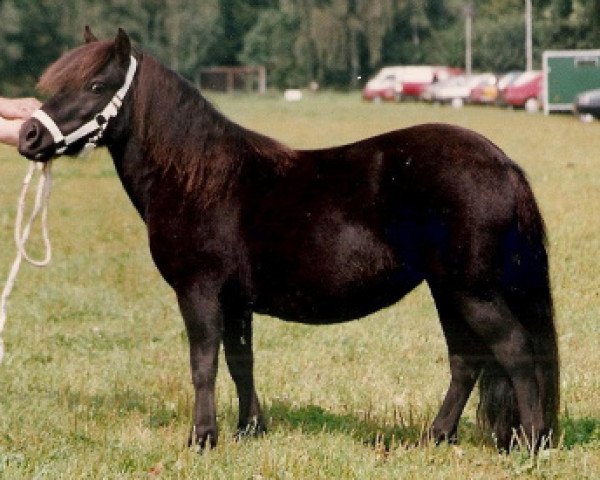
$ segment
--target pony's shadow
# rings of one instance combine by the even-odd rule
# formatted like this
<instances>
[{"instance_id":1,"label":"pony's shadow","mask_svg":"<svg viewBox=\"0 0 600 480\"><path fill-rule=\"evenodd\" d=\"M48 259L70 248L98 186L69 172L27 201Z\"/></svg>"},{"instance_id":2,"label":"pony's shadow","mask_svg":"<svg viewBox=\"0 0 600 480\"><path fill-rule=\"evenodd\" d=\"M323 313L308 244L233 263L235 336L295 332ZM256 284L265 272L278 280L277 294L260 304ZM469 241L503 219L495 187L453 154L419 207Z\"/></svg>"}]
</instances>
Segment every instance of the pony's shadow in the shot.
<instances>
[{"instance_id":1,"label":"pony's shadow","mask_svg":"<svg viewBox=\"0 0 600 480\"><path fill-rule=\"evenodd\" d=\"M342 414L330 412L317 405L304 405L298 406L288 402L278 400L267 406L265 412L270 428L282 428L288 430L298 430L306 434L337 433L345 435L365 445L380 448L389 449L395 446L411 447L417 444L430 421L428 416L410 416L406 417L394 415L394 419L390 421L370 418L369 412L351 412ZM570 449L576 446L600 441L600 419L588 417L575 418L568 416L560 418L561 442L563 448ZM479 443L484 441L475 424L465 419L461 419L460 424L464 434L463 441Z\"/></svg>"},{"instance_id":2,"label":"pony's shadow","mask_svg":"<svg viewBox=\"0 0 600 480\"><path fill-rule=\"evenodd\" d=\"M365 445L389 449L395 446L404 445L415 445L423 433L426 419L396 416L393 420L383 421L370 418L369 412L332 413L316 405L305 405L297 406L285 401L275 401L265 408L265 415L269 420L269 425L271 429L282 428L288 430L299 430L305 434L337 433L345 435Z\"/></svg>"}]
</instances>

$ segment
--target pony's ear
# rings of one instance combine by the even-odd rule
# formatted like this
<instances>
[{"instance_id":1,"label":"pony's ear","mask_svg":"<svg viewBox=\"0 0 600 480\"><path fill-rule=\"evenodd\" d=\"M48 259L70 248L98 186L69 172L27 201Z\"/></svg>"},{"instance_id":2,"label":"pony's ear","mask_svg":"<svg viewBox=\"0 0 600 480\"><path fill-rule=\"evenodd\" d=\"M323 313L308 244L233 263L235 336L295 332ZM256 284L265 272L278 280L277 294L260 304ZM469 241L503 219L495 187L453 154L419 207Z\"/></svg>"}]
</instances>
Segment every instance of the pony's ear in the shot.
<instances>
[{"instance_id":1,"label":"pony's ear","mask_svg":"<svg viewBox=\"0 0 600 480\"><path fill-rule=\"evenodd\" d=\"M96 37L92 32L89 26L87 25L86 24L84 31L84 39L86 44L87 44L98 41Z\"/></svg>"},{"instance_id":2,"label":"pony's ear","mask_svg":"<svg viewBox=\"0 0 600 480\"><path fill-rule=\"evenodd\" d=\"M131 43L129 37L125 31L119 27L117 35L115 39L115 51L117 59L122 65L128 64L131 52Z\"/></svg>"}]
</instances>

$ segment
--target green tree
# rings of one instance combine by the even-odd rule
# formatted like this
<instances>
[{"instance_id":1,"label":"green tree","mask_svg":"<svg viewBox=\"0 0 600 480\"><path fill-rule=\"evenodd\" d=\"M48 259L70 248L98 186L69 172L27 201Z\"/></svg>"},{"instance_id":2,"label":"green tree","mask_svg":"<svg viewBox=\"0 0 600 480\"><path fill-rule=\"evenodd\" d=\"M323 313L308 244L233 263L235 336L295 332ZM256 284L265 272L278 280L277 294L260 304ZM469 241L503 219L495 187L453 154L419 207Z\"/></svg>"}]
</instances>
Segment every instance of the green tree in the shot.
<instances>
[{"instance_id":1,"label":"green tree","mask_svg":"<svg viewBox=\"0 0 600 480\"><path fill-rule=\"evenodd\" d=\"M81 25L90 24L98 37L109 38L115 35L117 27L123 27L132 38L136 42L145 50L156 56L163 62L191 80L195 79L200 66L213 63L213 43L220 33L218 22L219 14L218 0L205 0L201 2L194 0L112 0L102 3L87 1L86 8L81 8L79 13L80 17L77 28L82 29Z\"/></svg>"},{"instance_id":2,"label":"green tree","mask_svg":"<svg viewBox=\"0 0 600 480\"><path fill-rule=\"evenodd\" d=\"M513 14L504 16L502 23L492 18L478 17L474 23L473 34L473 66L474 70L500 72L525 69L525 33L523 15ZM498 48L499 44L503 48Z\"/></svg>"},{"instance_id":3,"label":"green tree","mask_svg":"<svg viewBox=\"0 0 600 480\"><path fill-rule=\"evenodd\" d=\"M422 63L426 57L426 52L421 43L430 36L430 26L429 21L426 15L426 10L423 2L408 2L397 10L393 18L392 24L383 37L382 44L382 63L410 64Z\"/></svg>"},{"instance_id":4,"label":"green tree","mask_svg":"<svg viewBox=\"0 0 600 480\"><path fill-rule=\"evenodd\" d=\"M229 65L236 65L239 63L238 56L243 49L244 39L246 35L253 27L256 23L262 11L266 9L276 7L277 0L255 0L250 2L243 0L218 0L218 7L219 13L216 21L217 25L217 29L211 43L211 59L214 64Z\"/></svg>"},{"instance_id":5,"label":"green tree","mask_svg":"<svg viewBox=\"0 0 600 480\"><path fill-rule=\"evenodd\" d=\"M326 86L353 87L381 65L399 63L464 65L464 5L468 2L474 4L475 14L473 28L473 64L476 69L502 71L522 67L524 63L524 0L301 0L105 0L2 0L0 4L0 94L13 95L32 92L37 78L46 66L64 51L80 43L84 24L90 25L98 37L112 37L118 26L125 28L134 40L169 66L194 81L201 66L247 63L266 64L271 82L280 87L303 86L313 79ZM534 52L537 65L544 49L598 48L600 44L600 0L534 0Z\"/></svg>"},{"instance_id":6,"label":"green tree","mask_svg":"<svg viewBox=\"0 0 600 480\"><path fill-rule=\"evenodd\" d=\"M57 58L64 49L65 45L70 44L73 40L68 31L67 26L70 22L75 4L74 0L66 0L18 1L6 0L0 5L0 44L4 53L0 58L0 70L2 77L2 90L8 95L32 94L38 77L49 63Z\"/></svg>"},{"instance_id":7,"label":"green tree","mask_svg":"<svg viewBox=\"0 0 600 480\"><path fill-rule=\"evenodd\" d=\"M239 56L240 61L247 64L258 64L266 66L272 84L279 88L295 88L306 85L311 77L310 73L306 68L306 64L298 60L302 55L302 44L299 33L300 23L298 18L290 14L276 10L266 10L259 17L257 22L245 37L243 49Z\"/></svg>"},{"instance_id":8,"label":"green tree","mask_svg":"<svg viewBox=\"0 0 600 480\"><path fill-rule=\"evenodd\" d=\"M589 13L590 25L590 32L589 39L590 41L597 49L600 45L600 0L587 0L585 3L587 7Z\"/></svg>"}]
</instances>

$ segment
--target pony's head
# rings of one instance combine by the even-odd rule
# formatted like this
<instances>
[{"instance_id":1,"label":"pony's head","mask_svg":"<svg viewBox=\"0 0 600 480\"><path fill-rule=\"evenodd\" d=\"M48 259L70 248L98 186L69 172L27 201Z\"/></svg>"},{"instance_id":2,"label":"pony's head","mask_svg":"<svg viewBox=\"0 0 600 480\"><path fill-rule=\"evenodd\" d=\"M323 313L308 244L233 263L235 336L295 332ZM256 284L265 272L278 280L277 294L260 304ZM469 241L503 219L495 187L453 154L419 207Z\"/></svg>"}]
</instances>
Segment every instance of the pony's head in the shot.
<instances>
[{"instance_id":1,"label":"pony's head","mask_svg":"<svg viewBox=\"0 0 600 480\"><path fill-rule=\"evenodd\" d=\"M97 40L87 26L84 33L85 44L66 53L46 70L39 81L38 88L49 97L39 110L21 127L18 151L31 160L46 161L58 155L77 155L87 146L108 145L118 139L126 127L130 108L127 95L134 77L137 63L131 52L131 44L128 35L120 28L114 40Z\"/></svg>"}]
</instances>

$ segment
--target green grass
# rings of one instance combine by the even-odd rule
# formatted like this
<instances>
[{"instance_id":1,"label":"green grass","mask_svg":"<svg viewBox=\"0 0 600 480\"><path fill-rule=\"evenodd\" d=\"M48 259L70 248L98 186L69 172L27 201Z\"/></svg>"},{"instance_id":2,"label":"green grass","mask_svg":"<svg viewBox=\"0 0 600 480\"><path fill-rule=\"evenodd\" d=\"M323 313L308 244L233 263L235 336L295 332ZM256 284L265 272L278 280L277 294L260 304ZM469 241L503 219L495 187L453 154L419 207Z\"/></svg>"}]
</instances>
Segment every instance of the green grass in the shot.
<instances>
[{"instance_id":1,"label":"green grass","mask_svg":"<svg viewBox=\"0 0 600 480\"><path fill-rule=\"evenodd\" d=\"M461 110L417 104L362 104L357 95L322 94L289 104L276 97L217 96L212 99L228 115L243 124L297 147L319 147L351 141L384 131L423 122L442 121L467 126L491 138L527 170L547 222L562 364L561 447L532 458L525 451L500 456L476 430L473 397L460 424L460 445L419 448L409 447L436 412L449 380L444 341L427 288L421 287L394 307L350 324L321 327L288 324L262 316L255 320L256 379L269 423L268 436L235 444L231 439L237 419L235 390L222 361L217 387L221 442L215 451L199 455L185 448L193 399L187 356L187 341L173 294L160 278L150 260L144 228L125 194L105 153L97 152L85 160L62 159L56 162L50 217L55 260L44 270L23 267L11 298L4 336L8 353L0 369L0 478L59 478L360 479L436 478L594 478L600 471L600 329L598 252L600 248L600 123L582 124L570 116L546 117L496 109L471 107ZM0 271L7 272L14 254L12 231L16 200L26 165L11 148L0 147Z\"/></svg>"}]
</instances>

